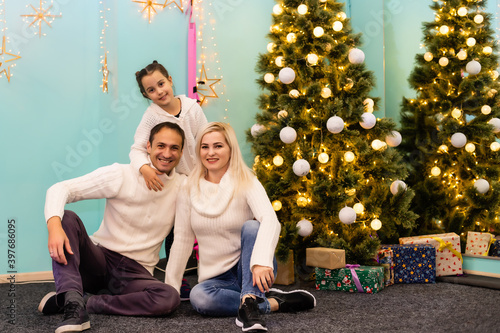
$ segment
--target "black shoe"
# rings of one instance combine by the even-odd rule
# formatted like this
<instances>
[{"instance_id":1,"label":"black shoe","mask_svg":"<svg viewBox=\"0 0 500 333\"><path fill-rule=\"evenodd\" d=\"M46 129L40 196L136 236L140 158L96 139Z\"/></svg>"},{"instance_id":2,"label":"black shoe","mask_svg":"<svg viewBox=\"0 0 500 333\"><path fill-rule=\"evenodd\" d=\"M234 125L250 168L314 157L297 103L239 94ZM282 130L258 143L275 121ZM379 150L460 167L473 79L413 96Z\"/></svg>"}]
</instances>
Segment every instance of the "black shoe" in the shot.
<instances>
[{"instance_id":1,"label":"black shoe","mask_svg":"<svg viewBox=\"0 0 500 333\"><path fill-rule=\"evenodd\" d=\"M182 282L180 289L180 300L183 301L188 301L190 297L191 288L189 282L185 279L183 277Z\"/></svg>"},{"instance_id":2,"label":"black shoe","mask_svg":"<svg viewBox=\"0 0 500 333\"><path fill-rule=\"evenodd\" d=\"M314 296L310 293L306 291L302 290L296 290L288 292L273 288L271 288L267 294L266 292L266 298L273 298L279 303L279 312L296 312L308 310L314 308L316 305L316 300Z\"/></svg>"},{"instance_id":3,"label":"black shoe","mask_svg":"<svg viewBox=\"0 0 500 333\"><path fill-rule=\"evenodd\" d=\"M83 299L80 301L76 301L72 300L66 301L64 308L64 314L63 321L59 325L55 331L55 333L72 332L80 332L84 330L90 329L90 323L88 314L83 303Z\"/></svg>"},{"instance_id":4,"label":"black shoe","mask_svg":"<svg viewBox=\"0 0 500 333\"><path fill-rule=\"evenodd\" d=\"M38 309L38 311L46 315L63 313L64 307L57 304L57 297L56 292L50 292L44 296L39 304Z\"/></svg>"},{"instance_id":5,"label":"black shoe","mask_svg":"<svg viewBox=\"0 0 500 333\"><path fill-rule=\"evenodd\" d=\"M261 317L259 311L257 300L251 297L247 297L242 305L241 304L238 310L238 315L236 319L236 325L242 328L242 331L247 332L263 332L267 331L266 325L264 321Z\"/></svg>"}]
</instances>

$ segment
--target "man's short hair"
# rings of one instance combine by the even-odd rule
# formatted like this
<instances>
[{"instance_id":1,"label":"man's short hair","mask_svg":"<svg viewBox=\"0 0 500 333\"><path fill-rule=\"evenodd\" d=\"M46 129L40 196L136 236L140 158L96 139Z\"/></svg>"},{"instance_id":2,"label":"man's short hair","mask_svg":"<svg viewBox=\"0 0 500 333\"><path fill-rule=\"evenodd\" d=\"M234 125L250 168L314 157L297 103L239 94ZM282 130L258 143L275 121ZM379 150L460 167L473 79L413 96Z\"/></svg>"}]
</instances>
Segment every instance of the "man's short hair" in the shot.
<instances>
[{"instance_id":1,"label":"man's short hair","mask_svg":"<svg viewBox=\"0 0 500 333\"><path fill-rule=\"evenodd\" d=\"M166 128L171 129L175 131L181 136L182 140L182 144L181 149L183 149L185 138L185 134L183 130L178 124L170 122L164 122L158 124L151 129L149 140L150 146L151 144L152 147L154 138L157 133L164 128Z\"/></svg>"}]
</instances>

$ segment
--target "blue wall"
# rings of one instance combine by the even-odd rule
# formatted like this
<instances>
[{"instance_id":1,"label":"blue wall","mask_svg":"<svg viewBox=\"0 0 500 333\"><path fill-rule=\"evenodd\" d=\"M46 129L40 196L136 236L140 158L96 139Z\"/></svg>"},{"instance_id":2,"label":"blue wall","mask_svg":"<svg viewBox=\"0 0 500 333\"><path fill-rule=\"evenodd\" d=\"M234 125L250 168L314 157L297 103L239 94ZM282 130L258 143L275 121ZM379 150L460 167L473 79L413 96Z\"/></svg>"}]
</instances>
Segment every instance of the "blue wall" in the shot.
<instances>
[{"instance_id":1,"label":"blue wall","mask_svg":"<svg viewBox=\"0 0 500 333\"><path fill-rule=\"evenodd\" d=\"M82 175L102 166L116 162L129 163L128 154L135 130L148 103L138 92L134 73L155 59L164 64L173 76L176 94L187 94L187 35L188 17L174 7L160 11L149 24L138 11L141 7L132 1L104 0L110 10L107 14L109 25L106 34L106 45L109 52L108 64L110 72L109 93L104 95L101 90L100 56L103 52L99 45L102 23L99 1L54 0L54 14L63 13L50 27L43 25L42 29L47 35L40 38L33 34L19 15L32 13L31 9L18 2L6 1L5 7L10 49L21 56L13 70L10 84L5 77L0 78L0 150L3 154L0 177L0 274L7 273L7 226L9 218L16 220L16 272L46 271L51 269L43 211L46 189L57 181ZM267 36L274 0L215 0L212 5L204 4L204 40L197 45L206 47L207 63L211 70L209 77L224 77L220 84L214 86L220 98L210 100L203 107L209 121L228 121L236 130L245 158L250 165L254 161L243 132L254 123L254 115L259 111L255 100L261 92L255 82L257 76L254 70L258 54L266 51ZM372 96L382 97L381 109L376 115L398 118L401 97L415 95L408 87L407 78L412 69L415 53L420 53L421 22L433 20L433 13L428 7L432 1L386 0L347 0L346 13L352 17L352 24L357 32L362 32L367 66L376 74L377 84ZM90 233L96 230L102 214L103 200L98 200L67 205L71 209L76 210L85 222ZM490 12L497 11L493 1L488 7ZM39 2L32 0L35 8Z\"/></svg>"}]
</instances>

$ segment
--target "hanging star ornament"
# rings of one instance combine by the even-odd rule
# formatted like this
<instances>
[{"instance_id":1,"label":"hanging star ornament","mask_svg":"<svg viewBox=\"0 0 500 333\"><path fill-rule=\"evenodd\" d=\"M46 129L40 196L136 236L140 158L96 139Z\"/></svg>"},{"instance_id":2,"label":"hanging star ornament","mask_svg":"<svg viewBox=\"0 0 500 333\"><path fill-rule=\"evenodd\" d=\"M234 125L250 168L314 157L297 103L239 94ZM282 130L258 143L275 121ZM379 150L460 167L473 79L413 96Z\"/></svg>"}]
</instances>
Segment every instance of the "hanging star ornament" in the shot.
<instances>
[{"instance_id":1,"label":"hanging star ornament","mask_svg":"<svg viewBox=\"0 0 500 333\"><path fill-rule=\"evenodd\" d=\"M147 14L144 12L147 11L148 22L151 23L151 17L158 13L157 12L154 7L156 6L162 9L166 6L162 4L157 3L151 0L143 1L133 0L132 2L138 3L144 5L143 9L139 12Z\"/></svg>"},{"instance_id":2,"label":"hanging star ornament","mask_svg":"<svg viewBox=\"0 0 500 333\"><path fill-rule=\"evenodd\" d=\"M33 20L29 25L29 26L38 25L38 32L40 38L42 35L42 22L44 22L50 27L55 18L60 17L62 17L62 15L54 15L50 13L50 8L51 10L52 6L51 4L47 9L43 9L43 7L42 0L40 0L39 7L38 9L36 8L32 5L30 5L35 12L34 14L28 14L22 15L20 16L28 18L32 16Z\"/></svg>"},{"instance_id":3,"label":"hanging star ornament","mask_svg":"<svg viewBox=\"0 0 500 333\"><path fill-rule=\"evenodd\" d=\"M167 6L171 4L175 4L179 10L183 13L183 9L182 0L166 0L163 7L165 8ZM179 3L179 4L177 3L178 1Z\"/></svg>"},{"instance_id":4,"label":"hanging star ornament","mask_svg":"<svg viewBox=\"0 0 500 333\"><path fill-rule=\"evenodd\" d=\"M202 96L202 98L200 102L200 107L204 102L206 98L218 98L218 96L215 91L213 87L216 83L217 83L222 80L220 79L208 79L207 77L206 70L204 64L202 64L201 72L201 76L198 82L197 83L197 93ZM211 82L213 83L208 83Z\"/></svg>"},{"instance_id":5,"label":"hanging star ornament","mask_svg":"<svg viewBox=\"0 0 500 333\"><path fill-rule=\"evenodd\" d=\"M10 53L6 51L6 39L5 34L2 39L2 46L0 50L0 78L3 72L5 75L9 83L10 81L10 77L12 76L10 72L11 67L15 65L13 64L7 65L8 62L11 62L17 60L21 58L21 56ZM6 56L8 56L11 58L6 60Z\"/></svg>"}]
</instances>

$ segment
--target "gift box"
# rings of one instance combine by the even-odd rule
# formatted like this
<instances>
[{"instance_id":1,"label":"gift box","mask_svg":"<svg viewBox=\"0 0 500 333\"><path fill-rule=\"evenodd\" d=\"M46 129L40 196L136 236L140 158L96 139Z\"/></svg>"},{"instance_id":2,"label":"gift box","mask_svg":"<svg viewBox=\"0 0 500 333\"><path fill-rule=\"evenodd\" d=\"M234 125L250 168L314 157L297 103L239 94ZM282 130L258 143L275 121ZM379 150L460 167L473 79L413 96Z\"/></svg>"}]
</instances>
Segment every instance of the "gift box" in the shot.
<instances>
[{"instance_id":1,"label":"gift box","mask_svg":"<svg viewBox=\"0 0 500 333\"><path fill-rule=\"evenodd\" d=\"M475 232L469 231L467 234L467 241L466 245L465 254L480 255L487 256L489 251L490 245L496 241L493 234L481 232Z\"/></svg>"},{"instance_id":2,"label":"gift box","mask_svg":"<svg viewBox=\"0 0 500 333\"><path fill-rule=\"evenodd\" d=\"M345 250L329 248L321 247L315 248L306 248L306 265L309 266L329 269L344 268L346 264L345 263Z\"/></svg>"},{"instance_id":3,"label":"gift box","mask_svg":"<svg viewBox=\"0 0 500 333\"><path fill-rule=\"evenodd\" d=\"M377 261L383 268L384 266L384 283L386 287L394 284L394 254L392 250L388 249L382 249L378 251L377 256Z\"/></svg>"},{"instance_id":4,"label":"gift box","mask_svg":"<svg viewBox=\"0 0 500 333\"><path fill-rule=\"evenodd\" d=\"M289 252L288 260L285 262L281 262L279 259L277 262L277 275L274 283L280 285L289 285L294 283L295 282L294 261L293 251L291 249Z\"/></svg>"},{"instance_id":5,"label":"gift box","mask_svg":"<svg viewBox=\"0 0 500 333\"><path fill-rule=\"evenodd\" d=\"M462 274L462 265L463 261L461 253L460 242L460 237L455 233L445 233L441 234L437 234L411 237L399 238L400 244L430 244L434 246L436 250L436 276L440 276L457 275Z\"/></svg>"},{"instance_id":6,"label":"gift box","mask_svg":"<svg viewBox=\"0 0 500 333\"><path fill-rule=\"evenodd\" d=\"M436 251L433 245L427 244L397 244L395 245L382 245L380 251L392 251L393 255L391 259L394 273L394 284L423 283L434 283L436 274Z\"/></svg>"},{"instance_id":7,"label":"gift box","mask_svg":"<svg viewBox=\"0 0 500 333\"><path fill-rule=\"evenodd\" d=\"M372 266L346 265L346 268L332 269L333 270L317 267L315 268L316 280L316 290L337 290L353 292L370 293L376 293L383 289L384 285L384 268L380 266Z\"/></svg>"},{"instance_id":8,"label":"gift box","mask_svg":"<svg viewBox=\"0 0 500 333\"><path fill-rule=\"evenodd\" d=\"M494 241L490 248L489 253L490 256L499 257L500 257L500 239L498 239L499 236L496 237Z\"/></svg>"}]
</instances>

